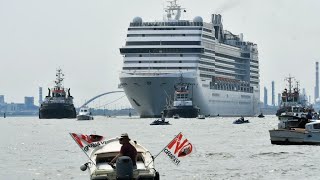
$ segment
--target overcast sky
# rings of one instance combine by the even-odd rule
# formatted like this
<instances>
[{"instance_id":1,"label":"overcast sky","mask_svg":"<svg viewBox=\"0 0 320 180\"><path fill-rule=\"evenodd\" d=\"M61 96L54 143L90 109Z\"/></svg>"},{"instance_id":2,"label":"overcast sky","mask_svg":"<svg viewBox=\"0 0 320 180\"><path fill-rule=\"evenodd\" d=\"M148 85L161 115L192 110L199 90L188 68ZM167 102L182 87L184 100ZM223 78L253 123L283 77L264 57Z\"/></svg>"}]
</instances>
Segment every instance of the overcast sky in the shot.
<instances>
[{"instance_id":1,"label":"overcast sky","mask_svg":"<svg viewBox=\"0 0 320 180\"><path fill-rule=\"evenodd\" d=\"M122 68L123 60L118 49L125 44L127 29L130 22L136 16L140 16L145 21L162 20L164 1L160 0L22 0L0 0L0 94L5 95L5 102L24 102L24 96L35 96L35 102L38 102L38 86L44 87L44 97L47 93L47 88L54 86L55 72L58 67L62 68L65 74L65 87L70 88L75 100L76 107L92 97L101 93L117 90L119 82L119 74ZM180 0L180 4L188 11L182 17L192 19L196 16L202 16L205 22L209 22L212 13L222 13L224 28L235 34L243 33L245 40L254 42L258 44L260 65L261 99L263 99L263 86L267 87L269 91L269 104L271 100L271 81L275 80L276 93L280 92L285 86L285 78L290 74L300 81L301 85L313 100L315 80L315 62L320 60L320 21L319 0L190 0Z\"/></svg>"}]
</instances>

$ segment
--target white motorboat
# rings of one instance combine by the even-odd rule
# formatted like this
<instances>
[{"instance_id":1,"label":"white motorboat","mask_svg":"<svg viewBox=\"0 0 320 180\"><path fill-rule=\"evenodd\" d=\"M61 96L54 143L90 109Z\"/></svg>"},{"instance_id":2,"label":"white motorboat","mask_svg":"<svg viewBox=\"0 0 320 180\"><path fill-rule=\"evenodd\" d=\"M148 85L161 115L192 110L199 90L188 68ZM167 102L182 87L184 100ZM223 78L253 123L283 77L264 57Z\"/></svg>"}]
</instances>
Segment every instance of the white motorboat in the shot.
<instances>
[{"instance_id":1,"label":"white motorboat","mask_svg":"<svg viewBox=\"0 0 320 180\"><path fill-rule=\"evenodd\" d=\"M119 152L121 145L119 142L118 138L113 138L105 141L105 145L91 153L90 158L92 161L86 163L79 168L84 171L88 169L90 176L90 180L103 180L101 179L110 180L114 180L121 179L120 177L131 177L133 177L129 179L140 180L159 180L159 173L155 169L154 164L153 157L149 151L135 141L129 141L136 149L138 154L137 157L137 163L136 161L137 168L133 169L130 157L124 156L117 159L116 166L112 167L109 163Z\"/></svg>"},{"instance_id":2,"label":"white motorboat","mask_svg":"<svg viewBox=\"0 0 320 180\"><path fill-rule=\"evenodd\" d=\"M205 115L203 115L199 114L197 118L198 119L205 119Z\"/></svg>"},{"instance_id":3,"label":"white motorboat","mask_svg":"<svg viewBox=\"0 0 320 180\"><path fill-rule=\"evenodd\" d=\"M92 116L89 108L85 106L86 107L81 107L79 111L79 114L77 116L77 120L92 120L94 119L93 116Z\"/></svg>"},{"instance_id":4,"label":"white motorboat","mask_svg":"<svg viewBox=\"0 0 320 180\"><path fill-rule=\"evenodd\" d=\"M305 128L295 128L285 129L269 130L270 134L271 142L272 144L285 145L313 145L320 145L320 121L316 120L305 124Z\"/></svg>"},{"instance_id":5,"label":"white motorboat","mask_svg":"<svg viewBox=\"0 0 320 180\"><path fill-rule=\"evenodd\" d=\"M282 145L301 144L320 145L320 120L312 120L304 111L304 107L298 106L293 106L289 112L282 113L279 117L278 129L269 130L271 143L274 144Z\"/></svg>"}]
</instances>

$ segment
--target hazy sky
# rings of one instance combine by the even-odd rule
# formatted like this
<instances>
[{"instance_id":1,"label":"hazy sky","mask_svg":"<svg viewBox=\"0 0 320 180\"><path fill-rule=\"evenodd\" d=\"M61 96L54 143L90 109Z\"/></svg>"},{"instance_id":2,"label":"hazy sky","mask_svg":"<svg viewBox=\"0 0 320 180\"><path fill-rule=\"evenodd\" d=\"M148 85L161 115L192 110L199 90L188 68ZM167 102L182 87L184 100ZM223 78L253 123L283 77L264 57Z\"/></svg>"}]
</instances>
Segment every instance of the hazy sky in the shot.
<instances>
[{"instance_id":1,"label":"hazy sky","mask_svg":"<svg viewBox=\"0 0 320 180\"><path fill-rule=\"evenodd\" d=\"M43 95L47 95L47 88L52 86L55 78L55 71L58 67L62 68L65 74L65 87L70 87L77 107L92 97L101 93L116 90L119 83L119 74L122 68L123 60L118 49L125 44L127 29L130 22L136 16L140 16L145 21L162 20L164 1L160 0L22 0L0 0L0 94L5 95L5 102L23 102L24 96L34 96L37 105L38 99L38 87L42 86L44 90ZM196 16L202 16L205 22L209 22L211 13L222 13L224 28L235 34L244 33L244 39L258 44L260 65L261 99L263 99L263 87L267 86L271 97L271 80L275 81L277 94L283 89L285 84L284 78L290 74L300 81L301 85L313 99L315 79L315 62L320 60L320 21L319 0L190 0L179 0L180 4L188 11L183 17L191 19Z\"/></svg>"}]
</instances>

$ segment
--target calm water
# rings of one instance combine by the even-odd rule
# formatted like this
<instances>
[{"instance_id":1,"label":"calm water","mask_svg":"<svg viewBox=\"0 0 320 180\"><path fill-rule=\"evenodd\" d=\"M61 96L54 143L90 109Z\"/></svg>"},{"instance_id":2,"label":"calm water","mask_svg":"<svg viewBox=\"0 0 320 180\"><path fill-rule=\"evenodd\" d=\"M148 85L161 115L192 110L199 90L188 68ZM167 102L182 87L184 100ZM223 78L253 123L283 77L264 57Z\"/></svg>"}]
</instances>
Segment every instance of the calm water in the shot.
<instances>
[{"instance_id":1,"label":"calm water","mask_svg":"<svg viewBox=\"0 0 320 180\"><path fill-rule=\"evenodd\" d=\"M79 168L81 164L87 162L87 158L68 133L72 132L88 134L94 133L104 135L108 138L117 136L124 132L128 133L131 138L136 140L148 149L155 156L180 131L192 142L197 151L182 161L180 166L176 166L166 157L162 154L157 157L155 161L156 168L160 173L162 180L188 179L267 179L320 179L320 146L285 146L271 145L268 130L277 127L277 120L275 116L267 116L263 119L255 118L247 118L252 123L246 124L232 124L233 118L208 118L204 120L192 119L167 119L173 124L169 126L149 126L153 119L145 119L122 117L113 118L99 117L92 121L78 121L74 119L52 120L40 120L35 117L17 117L0 118L0 156L1 160L0 169L0 179L14 180L18 179L25 180L34 179L38 180L49 179L65 179L88 180L89 176L87 172L82 172Z\"/></svg>"}]
</instances>

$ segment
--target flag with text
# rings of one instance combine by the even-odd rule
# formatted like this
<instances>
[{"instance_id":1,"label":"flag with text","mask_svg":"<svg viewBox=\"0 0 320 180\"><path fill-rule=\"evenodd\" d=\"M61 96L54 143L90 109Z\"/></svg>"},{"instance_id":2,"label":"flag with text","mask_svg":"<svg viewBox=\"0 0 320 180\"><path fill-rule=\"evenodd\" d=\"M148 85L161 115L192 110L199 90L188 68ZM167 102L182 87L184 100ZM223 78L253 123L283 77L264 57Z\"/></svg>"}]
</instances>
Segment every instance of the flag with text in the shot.
<instances>
[{"instance_id":1,"label":"flag with text","mask_svg":"<svg viewBox=\"0 0 320 180\"><path fill-rule=\"evenodd\" d=\"M166 156L170 158L172 162L176 165L179 165L182 158L187 156L191 154L193 150L193 146L186 138L182 133L180 133L163 149L162 153L163 151L166 155Z\"/></svg>"},{"instance_id":2,"label":"flag with text","mask_svg":"<svg viewBox=\"0 0 320 180\"><path fill-rule=\"evenodd\" d=\"M89 135L73 133L70 133L70 134L73 139L79 146L87 155L89 158L91 154L94 150L95 150L100 148L106 144L106 139L104 136L96 135Z\"/></svg>"}]
</instances>

